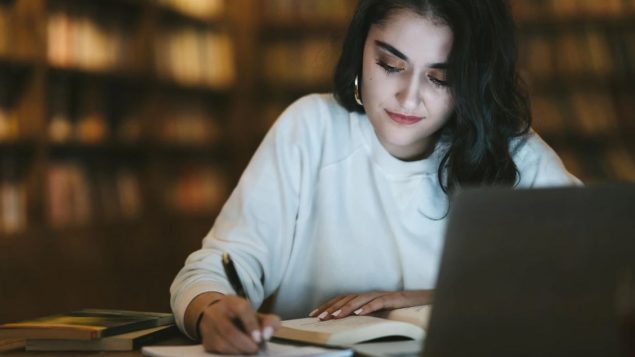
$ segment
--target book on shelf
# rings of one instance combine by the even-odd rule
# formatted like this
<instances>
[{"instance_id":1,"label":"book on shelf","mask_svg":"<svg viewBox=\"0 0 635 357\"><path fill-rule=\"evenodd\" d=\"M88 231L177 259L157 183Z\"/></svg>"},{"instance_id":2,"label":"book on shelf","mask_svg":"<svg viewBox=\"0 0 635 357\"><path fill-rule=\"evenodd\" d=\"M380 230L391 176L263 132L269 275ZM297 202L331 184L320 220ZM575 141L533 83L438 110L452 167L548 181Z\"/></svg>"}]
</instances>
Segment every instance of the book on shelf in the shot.
<instances>
[{"instance_id":1,"label":"book on shelf","mask_svg":"<svg viewBox=\"0 0 635 357\"><path fill-rule=\"evenodd\" d=\"M554 68L554 56L556 52L556 49L552 38L544 35L530 35L525 37L521 43L522 55L521 59L525 68L535 77L542 78L553 75L555 71Z\"/></svg>"},{"instance_id":2,"label":"book on shelf","mask_svg":"<svg viewBox=\"0 0 635 357\"><path fill-rule=\"evenodd\" d=\"M420 340L424 338L431 307L427 305L392 310L365 316L348 316L344 318L321 321L316 318L303 318L282 321L282 326L275 332L274 337L283 339L315 344L338 346L347 346L368 341L393 337Z\"/></svg>"},{"instance_id":3,"label":"book on shelf","mask_svg":"<svg viewBox=\"0 0 635 357\"><path fill-rule=\"evenodd\" d=\"M226 89L234 83L236 74L233 42L227 33L213 29L202 29L191 26L165 27L160 30L154 41L154 48L155 68L159 77L169 81L174 81L185 86L203 86L211 88Z\"/></svg>"},{"instance_id":4,"label":"book on shelf","mask_svg":"<svg viewBox=\"0 0 635 357\"><path fill-rule=\"evenodd\" d=\"M564 132L567 126L562 110L561 99L553 96L535 95L532 99L531 103L533 116L532 126L540 135L551 135Z\"/></svg>"},{"instance_id":5,"label":"book on shelf","mask_svg":"<svg viewBox=\"0 0 635 357\"><path fill-rule=\"evenodd\" d=\"M87 167L76 161L61 161L50 163L46 175L46 193L47 197L46 204L48 220L53 227L63 227L75 224L85 224L91 221L94 215L92 201L94 196L91 192L93 186L89 179Z\"/></svg>"},{"instance_id":6,"label":"book on shelf","mask_svg":"<svg viewBox=\"0 0 635 357\"><path fill-rule=\"evenodd\" d=\"M0 73L0 142L18 139L20 135L20 120L13 104L12 106L12 96L16 86L13 82L13 76L4 73ZM0 72L4 71L4 69L0 69Z\"/></svg>"},{"instance_id":7,"label":"book on shelf","mask_svg":"<svg viewBox=\"0 0 635 357\"><path fill-rule=\"evenodd\" d=\"M23 339L0 339L0 352L4 352L11 351L19 349L23 349L25 346L26 341Z\"/></svg>"},{"instance_id":8,"label":"book on shelf","mask_svg":"<svg viewBox=\"0 0 635 357\"><path fill-rule=\"evenodd\" d=\"M614 147L607 150L605 154L607 170L610 172L612 177L619 181L635 181L635 156L633 153L629 153L624 147Z\"/></svg>"},{"instance_id":9,"label":"book on shelf","mask_svg":"<svg viewBox=\"0 0 635 357\"><path fill-rule=\"evenodd\" d=\"M132 35L130 27L125 24L123 19L113 16L100 17L101 8L89 5L91 3L82 3L73 7L63 6L52 9L48 16L46 27L47 41L47 58L50 64L59 67L76 67L88 70L96 71L124 69L131 59L133 51L129 51ZM108 18L107 23L102 20Z\"/></svg>"},{"instance_id":10,"label":"book on shelf","mask_svg":"<svg viewBox=\"0 0 635 357\"><path fill-rule=\"evenodd\" d=\"M50 162L46 175L46 212L49 223L54 227L58 228L86 224L98 218L108 221L123 219L128 220L138 218L143 212L144 202L141 188L139 171L128 166L102 168L97 166L91 166L86 163L76 160Z\"/></svg>"},{"instance_id":11,"label":"book on shelf","mask_svg":"<svg viewBox=\"0 0 635 357\"><path fill-rule=\"evenodd\" d=\"M23 178L20 172L19 162L17 158L4 158L0 157L0 233L11 234L17 233L23 231L27 225L27 197L26 186Z\"/></svg>"},{"instance_id":12,"label":"book on shelf","mask_svg":"<svg viewBox=\"0 0 635 357\"><path fill-rule=\"evenodd\" d=\"M333 54L339 51L337 42L327 37L291 41L281 40L272 41L266 44L263 61L264 65L264 77L268 82L280 85L312 86L319 85L326 85L329 83L324 79L329 77L335 67L337 59ZM284 63L297 63L298 65L291 68Z\"/></svg>"},{"instance_id":13,"label":"book on shelf","mask_svg":"<svg viewBox=\"0 0 635 357\"><path fill-rule=\"evenodd\" d=\"M83 309L75 311L47 316L34 319L0 325L0 339L16 338L31 339L63 339L86 340L95 340L106 337L139 330L166 325L175 323L172 314L165 313L102 309Z\"/></svg>"},{"instance_id":14,"label":"book on shelf","mask_svg":"<svg viewBox=\"0 0 635 357\"><path fill-rule=\"evenodd\" d=\"M159 0L158 4L174 10L188 16L203 20L211 20L220 18L225 13L226 1L224 0L208 0L204 1L196 0Z\"/></svg>"},{"instance_id":15,"label":"book on shelf","mask_svg":"<svg viewBox=\"0 0 635 357\"><path fill-rule=\"evenodd\" d=\"M353 9L351 1L335 0L307 0L303 1L287 0L271 0L263 2L263 12L264 16L269 22L284 21L300 21L305 22L309 21L320 22L342 22L349 18Z\"/></svg>"},{"instance_id":16,"label":"book on shelf","mask_svg":"<svg viewBox=\"0 0 635 357\"><path fill-rule=\"evenodd\" d=\"M13 28L12 9L11 4L5 3L7 2L0 1L0 55L5 55L9 53L11 48L10 44L12 29Z\"/></svg>"},{"instance_id":17,"label":"book on shelf","mask_svg":"<svg viewBox=\"0 0 635 357\"><path fill-rule=\"evenodd\" d=\"M161 326L130 332L95 340L46 339L30 339L26 340L26 351L130 351L138 349L143 346L168 338L176 334L178 330L174 324Z\"/></svg>"},{"instance_id":18,"label":"book on shelf","mask_svg":"<svg viewBox=\"0 0 635 357\"><path fill-rule=\"evenodd\" d=\"M189 214L206 214L218 210L229 195L228 178L226 173L218 167L199 167L195 165L190 165L179 170L176 175L171 177L165 191L165 201L166 207L169 207L177 212Z\"/></svg>"},{"instance_id":19,"label":"book on shelf","mask_svg":"<svg viewBox=\"0 0 635 357\"><path fill-rule=\"evenodd\" d=\"M608 94L604 93L597 93L593 91L577 90L570 93L570 98L571 108L575 118L577 118L576 125L577 131L582 134L593 135L611 134L617 132L617 119L612 97Z\"/></svg>"}]
</instances>

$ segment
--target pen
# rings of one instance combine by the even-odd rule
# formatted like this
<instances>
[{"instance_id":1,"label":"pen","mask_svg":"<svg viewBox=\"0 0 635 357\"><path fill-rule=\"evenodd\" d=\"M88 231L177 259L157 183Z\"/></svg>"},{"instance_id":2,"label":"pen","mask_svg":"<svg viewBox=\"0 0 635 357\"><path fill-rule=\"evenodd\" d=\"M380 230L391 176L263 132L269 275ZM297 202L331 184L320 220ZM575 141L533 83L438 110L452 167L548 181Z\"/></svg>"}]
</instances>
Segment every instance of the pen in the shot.
<instances>
[{"instance_id":1,"label":"pen","mask_svg":"<svg viewBox=\"0 0 635 357\"><path fill-rule=\"evenodd\" d=\"M229 253L225 252L222 257L222 261L224 270L227 277L231 285L236 292L237 295L248 300L247 296ZM264 337L261 337L261 340L258 345L260 353L268 355L267 349L267 345Z\"/></svg>"}]
</instances>

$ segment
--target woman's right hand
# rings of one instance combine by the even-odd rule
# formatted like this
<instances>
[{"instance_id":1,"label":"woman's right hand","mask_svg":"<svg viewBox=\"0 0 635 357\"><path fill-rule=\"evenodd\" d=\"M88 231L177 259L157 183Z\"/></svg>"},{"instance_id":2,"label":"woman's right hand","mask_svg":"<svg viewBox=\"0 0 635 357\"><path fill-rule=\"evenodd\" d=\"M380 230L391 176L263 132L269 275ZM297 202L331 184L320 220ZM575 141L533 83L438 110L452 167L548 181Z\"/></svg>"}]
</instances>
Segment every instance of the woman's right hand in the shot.
<instances>
[{"instance_id":1,"label":"woman's right hand","mask_svg":"<svg viewBox=\"0 0 635 357\"><path fill-rule=\"evenodd\" d=\"M200 338L206 351L224 354L252 354L258 352L258 343L263 340L269 340L275 331L280 325L280 319L275 315L257 313L246 299L233 295L224 295L210 292L204 299L205 303L203 308L198 308L199 314L195 317L199 324L193 328L200 333ZM202 318L198 319L202 312ZM196 302L194 300L190 305Z\"/></svg>"}]
</instances>

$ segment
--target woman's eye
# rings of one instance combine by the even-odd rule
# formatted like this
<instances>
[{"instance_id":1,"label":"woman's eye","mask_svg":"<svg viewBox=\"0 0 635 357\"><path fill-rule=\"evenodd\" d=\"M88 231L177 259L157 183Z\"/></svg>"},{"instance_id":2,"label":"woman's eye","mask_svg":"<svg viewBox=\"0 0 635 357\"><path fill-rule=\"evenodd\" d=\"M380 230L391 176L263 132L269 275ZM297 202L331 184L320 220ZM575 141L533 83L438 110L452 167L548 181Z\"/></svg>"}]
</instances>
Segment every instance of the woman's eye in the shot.
<instances>
[{"instance_id":1,"label":"woman's eye","mask_svg":"<svg viewBox=\"0 0 635 357\"><path fill-rule=\"evenodd\" d=\"M400 68L389 65L387 63L380 61L378 61L377 64L383 68L387 73L397 73L402 71L402 69Z\"/></svg>"},{"instance_id":2,"label":"woman's eye","mask_svg":"<svg viewBox=\"0 0 635 357\"><path fill-rule=\"evenodd\" d=\"M435 86L440 87L446 87L448 86L448 82L446 81L444 81L432 76L428 76L429 79Z\"/></svg>"}]
</instances>

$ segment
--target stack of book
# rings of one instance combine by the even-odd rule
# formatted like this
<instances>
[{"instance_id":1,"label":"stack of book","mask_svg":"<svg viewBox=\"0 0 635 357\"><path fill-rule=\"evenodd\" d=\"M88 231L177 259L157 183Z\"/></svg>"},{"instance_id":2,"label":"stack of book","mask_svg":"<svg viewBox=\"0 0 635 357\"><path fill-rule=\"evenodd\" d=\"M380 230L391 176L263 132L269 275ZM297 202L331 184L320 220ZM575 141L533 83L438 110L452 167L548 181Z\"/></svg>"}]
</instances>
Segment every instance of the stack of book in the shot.
<instances>
[{"instance_id":1,"label":"stack of book","mask_svg":"<svg viewBox=\"0 0 635 357\"><path fill-rule=\"evenodd\" d=\"M0 325L0 341L14 341L13 346L19 346L19 340L25 346L27 351L129 351L171 336L177 333L172 314L164 313L95 309L85 309L28 320Z\"/></svg>"}]
</instances>

